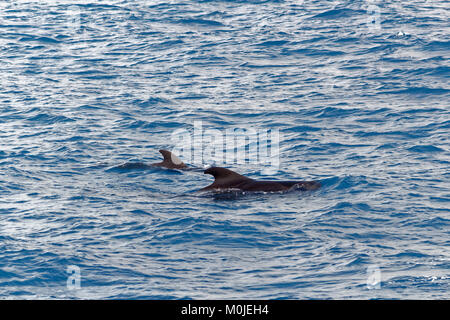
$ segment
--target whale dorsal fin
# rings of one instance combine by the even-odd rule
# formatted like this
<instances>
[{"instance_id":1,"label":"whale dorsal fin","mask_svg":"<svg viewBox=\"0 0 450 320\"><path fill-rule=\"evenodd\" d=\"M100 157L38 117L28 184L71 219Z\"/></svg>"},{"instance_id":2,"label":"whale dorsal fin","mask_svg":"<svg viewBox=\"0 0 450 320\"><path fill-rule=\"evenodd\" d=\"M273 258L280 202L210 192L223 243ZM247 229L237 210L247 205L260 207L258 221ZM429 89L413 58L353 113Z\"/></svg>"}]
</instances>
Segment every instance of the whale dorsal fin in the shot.
<instances>
[{"instance_id":1,"label":"whale dorsal fin","mask_svg":"<svg viewBox=\"0 0 450 320\"><path fill-rule=\"evenodd\" d=\"M206 174L211 174L215 179L214 183L202 189L203 190L214 188L231 188L242 182L248 181L252 181L253 179L246 177L226 168L216 167L210 167L203 172Z\"/></svg>"},{"instance_id":2,"label":"whale dorsal fin","mask_svg":"<svg viewBox=\"0 0 450 320\"><path fill-rule=\"evenodd\" d=\"M156 164L157 166L161 166L169 168L185 168L188 166L182 162L180 158L179 158L171 152L167 150L159 150L159 152L163 155L164 159L163 162Z\"/></svg>"}]
</instances>

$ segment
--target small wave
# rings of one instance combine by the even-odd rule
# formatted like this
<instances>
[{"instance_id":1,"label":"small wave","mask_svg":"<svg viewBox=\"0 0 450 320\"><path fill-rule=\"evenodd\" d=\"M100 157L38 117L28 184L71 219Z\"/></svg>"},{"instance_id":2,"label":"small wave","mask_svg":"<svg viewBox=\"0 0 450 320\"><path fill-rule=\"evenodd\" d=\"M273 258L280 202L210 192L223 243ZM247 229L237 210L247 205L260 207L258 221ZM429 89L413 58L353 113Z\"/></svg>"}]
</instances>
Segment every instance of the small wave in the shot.
<instances>
[{"instance_id":1,"label":"small wave","mask_svg":"<svg viewBox=\"0 0 450 320\"><path fill-rule=\"evenodd\" d=\"M283 51L283 54L288 56L289 55L295 55L316 56L338 56L346 54L344 53L346 52L335 50L331 50L319 48L303 48L301 49L287 50Z\"/></svg>"},{"instance_id":2,"label":"small wave","mask_svg":"<svg viewBox=\"0 0 450 320\"><path fill-rule=\"evenodd\" d=\"M28 118L27 121L41 123L39 124L48 125L58 123L70 122L74 122L75 120L65 116L61 115L54 115L46 113L41 113L39 114Z\"/></svg>"},{"instance_id":3,"label":"small wave","mask_svg":"<svg viewBox=\"0 0 450 320\"><path fill-rule=\"evenodd\" d=\"M360 110L356 108L341 108L331 107L327 107L325 108L317 109L315 112L317 117L319 118L340 117L345 117L348 115L353 115L359 112L360 112Z\"/></svg>"},{"instance_id":4,"label":"small wave","mask_svg":"<svg viewBox=\"0 0 450 320\"><path fill-rule=\"evenodd\" d=\"M262 62L246 62L242 64L241 63L240 67L247 68L255 69L264 68L287 68L296 67L295 65L291 64L281 64Z\"/></svg>"},{"instance_id":5,"label":"small wave","mask_svg":"<svg viewBox=\"0 0 450 320\"><path fill-rule=\"evenodd\" d=\"M450 47L450 41L432 41L424 46L425 49L432 51L440 51L442 50L448 52L448 48Z\"/></svg>"},{"instance_id":6,"label":"small wave","mask_svg":"<svg viewBox=\"0 0 450 320\"><path fill-rule=\"evenodd\" d=\"M350 176L328 178L320 180L321 183L324 189L329 190L341 190L354 189L363 190L364 188L369 186L373 188L378 188L382 186L379 182L372 178L372 179L365 176L352 176L348 175Z\"/></svg>"},{"instance_id":7,"label":"small wave","mask_svg":"<svg viewBox=\"0 0 450 320\"><path fill-rule=\"evenodd\" d=\"M137 209L135 210L130 211L130 213L137 215L152 216L153 216L153 214L149 212L144 210Z\"/></svg>"},{"instance_id":8,"label":"small wave","mask_svg":"<svg viewBox=\"0 0 450 320\"><path fill-rule=\"evenodd\" d=\"M444 150L438 147L431 145L416 145L416 146L406 149L411 152L418 153L429 153L444 152Z\"/></svg>"},{"instance_id":9,"label":"small wave","mask_svg":"<svg viewBox=\"0 0 450 320\"><path fill-rule=\"evenodd\" d=\"M313 18L332 19L348 18L357 15L366 14L366 12L362 10L354 10L347 8L343 8L341 9L334 9L325 11L313 16Z\"/></svg>"},{"instance_id":10,"label":"small wave","mask_svg":"<svg viewBox=\"0 0 450 320\"><path fill-rule=\"evenodd\" d=\"M257 46L270 47L275 46L277 47L282 46L289 43L289 41L285 40L271 40L267 41L264 41L257 44L255 45Z\"/></svg>"},{"instance_id":11,"label":"small wave","mask_svg":"<svg viewBox=\"0 0 450 320\"><path fill-rule=\"evenodd\" d=\"M184 19L176 20L175 22L177 23L191 25L197 25L211 27L220 27L224 26L221 22L213 20L199 19L192 18L190 19Z\"/></svg>"},{"instance_id":12,"label":"small wave","mask_svg":"<svg viewBox=\"0 0 450 320\"><path fill-rule=\"evenodd\" d=\"M450 89L440 88L418 87L410 87L410 88L398 90L380 91L379 90L379 94L397 94L416 95L444 95L450 93Z\"/></svg>"},{"instance_id":13,"label":"small wave","mask_svg":"<svg viewBox=\"0 0 450 320\"><path fill-rule=\"evenodd\" d=\"M398 147L398 143L387 143L383 144L377 147L376 150L393 149L399 148Z\"/></svg>"},{"instance_id":14,"label":"small wave","mask_svg":"<svg viewBox=\"0 0 450 320\"><path fill-rule=\"evenodd\" d=\"M28 35L19 39L19 41L24 42L35 41L48 44L57 44L62 42L54 38L42 36L40 37L38 36Z\"/></svg>"},{"instance_id":15,"label":"small wave","mask_svg":"<svg viewBox=\"0 0 450 320\"><path fill-rule=\"evenodd\" d=\"M423 290L424 288L428 288L437 294L438 294L440 290L445 290L442 292L448 293L448 280L447 276L394 276L396 277L389 278L383 281L382 284L383 288L391 288L396 290L403 289L419 288Z\"/></svg>"},{"instance_id":16,"label":"small wave","mask_svg":"<svg viewBox=\"0 0 450 320\"><path fill-rule=\"evenodd\" d=\"M168 99L167 99L159 97L151 97L145 100L137 100L136 103L139 107L145 108L151 106L158 106L170 104L172 102Z\"/></svg>"}]
</instances>

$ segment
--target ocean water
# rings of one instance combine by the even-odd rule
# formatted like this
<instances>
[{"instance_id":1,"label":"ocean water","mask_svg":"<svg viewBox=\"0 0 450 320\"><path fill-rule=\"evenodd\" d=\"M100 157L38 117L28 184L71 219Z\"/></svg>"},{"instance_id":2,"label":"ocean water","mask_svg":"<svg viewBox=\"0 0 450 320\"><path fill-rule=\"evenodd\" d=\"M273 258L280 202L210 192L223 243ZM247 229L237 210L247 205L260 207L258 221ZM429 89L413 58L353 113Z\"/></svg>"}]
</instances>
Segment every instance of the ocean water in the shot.
<instances>
[{"instance_id":1,"label":"ocean water","mask_svg":"<svg viewBox=\"0 0 450 320\"><path fill-rule=\"evenodd\" d=\"M368 1L188 1L10 1L0 0L0 299L450 299L450 213L449 6L444 0ZM195 191L211 183L212 177L197 171L179 171L159 169L115 168L122 163L157 163L161 158L158 149L174 149L173 132L192 129L197 121L205 128L222 132L234 128L279 131L279 169L270 175L261 172L259 164L226 163L222 165L256 179L304 179L321 181L322 189L312 192L225 195L200 194Z\"/></svg>"}]
</instances>

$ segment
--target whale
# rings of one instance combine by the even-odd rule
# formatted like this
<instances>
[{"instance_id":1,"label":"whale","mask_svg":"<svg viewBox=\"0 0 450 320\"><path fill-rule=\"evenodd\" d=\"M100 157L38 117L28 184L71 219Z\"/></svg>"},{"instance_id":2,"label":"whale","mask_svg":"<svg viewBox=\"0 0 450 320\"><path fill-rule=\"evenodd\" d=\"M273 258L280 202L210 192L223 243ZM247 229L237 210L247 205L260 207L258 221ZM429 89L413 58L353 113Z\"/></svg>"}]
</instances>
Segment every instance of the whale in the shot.
<instances>
[{"instance_id":1,"label":"whale","mask_svg":"<svg viewBox=\"0 0 450 320\"><path fill-rule=\"evenodd\" d=\"M176 155L171 152L167 150L162 149L158 151L163 155L163 161L158 163L151 164L151 166L158 167L162 167L170 169L186 169L189 167L180 160Z\"/></svg>"},{"instance_id":2,"label":"whale","mask_svg":"<svg viewBox=\"0 0 450 320\"><path fill-rule=\"evenodd\" d=\"M163 155L163 161L156 163L149 164L138 162L130 162L114 167L116 169L149 169L157 167L165 168L170 169L176 169L181 170L188 169L188 166L179 159L176 155L171 152L167 150L162 149L158 151Z\"/></svg>"},{"instance_id":3,"label":"whale","mask_svg":"<svg viewBox=\"0 0 450 320\"><path fill-rule=\"evenodd\" d=\"M211 167L205 170L204 169L204 174L208 174L213 176L215 180L212 184L199 190L200 191L219 191L234 190L258 192L275 192L293 190L309 191L320 189L321 185L318 181L293 181L259 180L255 180L237 173L226 168L218 167Z\"/></svg>"}]
</instances>

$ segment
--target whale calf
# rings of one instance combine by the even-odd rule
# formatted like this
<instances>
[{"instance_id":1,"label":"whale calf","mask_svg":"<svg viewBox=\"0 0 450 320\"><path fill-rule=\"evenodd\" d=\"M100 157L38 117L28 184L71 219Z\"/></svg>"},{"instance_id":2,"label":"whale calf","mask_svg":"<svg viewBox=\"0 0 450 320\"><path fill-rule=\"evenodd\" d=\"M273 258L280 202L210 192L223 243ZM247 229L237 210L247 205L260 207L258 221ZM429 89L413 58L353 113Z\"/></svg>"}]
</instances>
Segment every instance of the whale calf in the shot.
<instances>
[{"instance_id":1,"label":"whale calf","mask_svg":"<svg viewBox=\"0 0 450 320\"><path fill-rule=\"evenodd\" d=\"M188 169L188 166L181 161L178 157L171 152L167 150L162 149L158 151L163 155L163 161L158 163L148 164L143 163L139 162L131 162L127 163L114 167L116 169L150 169L156 167L161 167L171 169Z\"/></svg>"},{"instance_id":2,"label":"whale calf","mask_svg":"<svg viewBox=\"0 0 450 320\"><path fill-rule=\"evenodd\" d=\"M189 167L181 161L178 157L171 152L166 150L162 149L158 151L163 155L163 161L159 163L151 164L152 166L159 167L163 167L171 169L185 169Z\"/></svg>"},{"instance_id":3,"label":"whale calf","mask_svg":"<svg viewBox=\"0 0 450 320\"><path fill-rule=\"evenodd\" d=\"M253 191L268 192L285 191L293 189L306 191L309 190L317 190L322 185L318 182L314 181L276 181L256 180L246 177L228 169L219 167L210 167L204 171L204 174L210 174L215 178L214 182L210 185L199 190L201 191L218 190L237 189L243 191Z\"/></svg>"}]
</instances>

